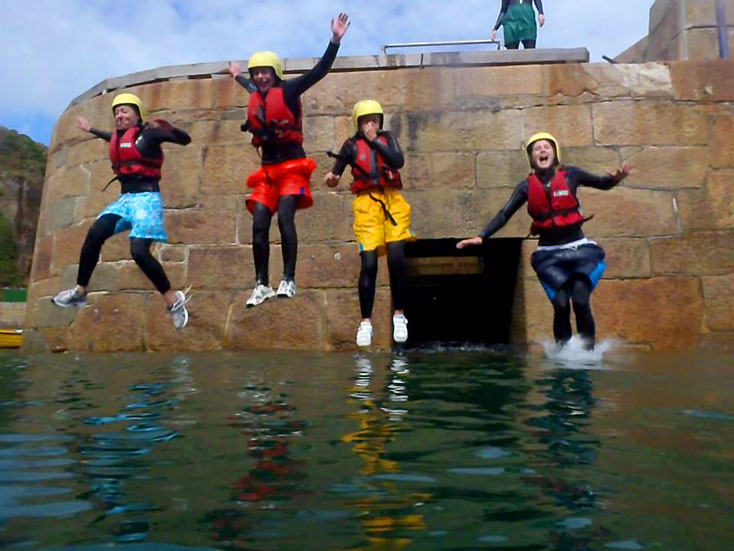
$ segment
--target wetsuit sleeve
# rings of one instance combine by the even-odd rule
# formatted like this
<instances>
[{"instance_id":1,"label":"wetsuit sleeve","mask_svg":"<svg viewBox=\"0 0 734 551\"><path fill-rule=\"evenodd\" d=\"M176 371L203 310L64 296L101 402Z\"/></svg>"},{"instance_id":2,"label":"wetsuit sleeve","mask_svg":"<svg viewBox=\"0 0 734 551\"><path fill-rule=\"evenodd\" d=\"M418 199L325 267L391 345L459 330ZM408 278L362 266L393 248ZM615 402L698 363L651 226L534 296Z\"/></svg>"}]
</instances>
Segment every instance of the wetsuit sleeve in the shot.
<instances>
[{"instance_id":1,"label":"wetsuit sleeve","mask_svg":"<svg viewBox=\"0 0 734 551\"><path fill-rule=\"evenodd\" d=\"M619 182L610 176L598 176L585 171L576 167L567 167L566 170L568 184L574 194L579 186L585 186L603 190L607 190L616 186Z\"/></svg>"},{"instance_id":2,"label":"wetsuit sleeve","mask_svg":"<svg viewBox=\"0 0 734 551\"><path fill-rule=\"evenodd\" d=\"M323 56L311 70L304 74L294 78L283 81L282 85L284 96L286 102L291 99L299 96L325 76L332 66L337 54L340 45L330 42Z\"/></svg>"},{"instance_id":3,"label":"wetsuit sleeve","mask_svg":"<svg viewBox=\"0 0 734 551\"><path fill-rule=\"evenodd\" d=\"M386 164L392 169L399 169L403 167L404 163L404 156L398 142L390 132L382 132L381 135L387 138L388 144L386 145L376 140L368 142L371 147L381 154Z\"/></svg>"},{"instance_id":4,"label":"wetsuit sleeve","mask_svg":"<svg viewBox=\"0 0 734 551\"><path fill-rule=\"evenodd\" d=\"M538 12L538 14L544 14L542 2L542 0L534 0L535 5Z\"/></svg>"},{"instance_id":5,"label":"wetsuit sleeve","mask_svg":"<svg viewBox=\"0 0 734 551\"><path fill-rule=\"evenodd\" d=\"M355 145L352 139L349 139L344 142L339 152L339 159L336 159L331 172L334 174L341 176L349 162L356 160L356 150Z\"/></svg>"},{"instance_id":6,"label":"wetsuit sleeve","mask_svg":"<svg viewBox=\"0 0 734 551\"><path fill-rule=\"evenodd\" d=\"M251 78L241 73L235 77L235 80L249 92L247 93L252 93L257 90L257 87Z\"/></svg>"},{"instance_id":7,"label":"wetsuit sleeve","mask_svg":"<svg viewBox=\"0 0 734 551\"><path fill-rule=\"evenodd\" d=\"M486 239L501 229L514 214L528 199L528 183L526 179L516 187L508 201L490 221L480 233L479 236Z\"/></svg>"},{"instance_id":8,"label":"wetsuit sleeve","mask_svg":"<svg viewBox=\"0 0 734 551\"><path fill-rule=\"evenodd\" d=\"M191 138L188 133L167 123L165 125L157 126L156 127L146 126L143 130L143 136L146 141L150 141L150 143L158 145L165 142L175 143L181 145L186 145L191 142Z\"/></svg>"},{"instance_id":9,"label":"wetsuit sleeve","mask_svg":"<svg viewBox=\"0 0 734 551\"><path fill-rule=\"evenodd\" d=\"M112 136L112 132L100 130L93 127L88 131L92 134L108 142L111 141Z\"/></svg>"},{"instance_id":10,"label":"wetsuit sleeve","mask_svg":"<svg viewBox=\"0 0 734 551\"><path fill-rule=\"evenodd\" d=\"M508 9L508 0L502 0L501 8L495 25L492 30L498 30L500 26L501 26Z\"/></svg>"}]
</instances>

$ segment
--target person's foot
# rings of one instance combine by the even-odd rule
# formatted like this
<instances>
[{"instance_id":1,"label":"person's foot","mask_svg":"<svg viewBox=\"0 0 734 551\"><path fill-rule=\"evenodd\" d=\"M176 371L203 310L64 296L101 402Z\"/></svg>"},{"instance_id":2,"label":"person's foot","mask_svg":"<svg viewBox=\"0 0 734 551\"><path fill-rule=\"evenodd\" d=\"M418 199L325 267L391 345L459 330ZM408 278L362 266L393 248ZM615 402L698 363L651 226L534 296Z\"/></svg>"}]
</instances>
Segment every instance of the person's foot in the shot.
<instances>
[{"instance_id":1,"label":"person's foot","mask_svg":"<svg viewBox=\"0 0 734 551\"><path fill-rule=\"evenodd\" d=\"M367 321L362 321L359 326L356 337L356 342L358 346L365 347L371 345L372 333L372 326L371 322Z\"/></svg>"},{"instance_id":2,"label":"person's foot","mask_svg":"<svg viewBox=\"0 0 734 551\"><path fill-rule=\"evenodd\" d=\"M403 343L407 341L408 335L408 329L407 327L408 321L403 314L397 314L393 316L393 325L394 329L393 334L394 341L398 343Z\"/></svg>"},{"instance_id":3,"label":"person's foot","mask_svg":"<svg viewBox=\"0 0 734 551\"><path fill-rule=\"evenodd\" d=\"M190 300L190 296L187 296L185 291L179 291L175 291L176 301L173 305L168 306L168 312L171 314L174 326L178 330L182 329L188 324L189 315L185 304Z\"/></svg>"},{"instance_id":4,"label":"person's foot","mask_svg":"<svg viewBox=\"0 0 734 551\"><path fill-rule=\"evenodd\" d=\"M295 282L292 280L282 280L279 285L276 295L280 298L291 298L296 295L297 290Z\"/></svg>"},{"instance_id":5,"label":"person's foot","mask_svg":"<svg viewBox=\"0 0 734 551\"><path fill-rule=\"evenodd\" d=\"M87 298L86 293L82 295L78 291L76 287L61 291L51 299L56 306L67 308L68 307L73 307L82 308L86 306Z\"/></svg>"},{"instance_id":6,"label":"person's foot","mask_svg":"<svg viewBox=\"0 0 734 551\"><path fill-rule=\"evenodd\" d=\"M246 308L251 308L260 304L266 300L275 296L273 289L268 285L264 285L260 283L257 283L250 296L246 303Z\"/></svg>"}]
</instances>

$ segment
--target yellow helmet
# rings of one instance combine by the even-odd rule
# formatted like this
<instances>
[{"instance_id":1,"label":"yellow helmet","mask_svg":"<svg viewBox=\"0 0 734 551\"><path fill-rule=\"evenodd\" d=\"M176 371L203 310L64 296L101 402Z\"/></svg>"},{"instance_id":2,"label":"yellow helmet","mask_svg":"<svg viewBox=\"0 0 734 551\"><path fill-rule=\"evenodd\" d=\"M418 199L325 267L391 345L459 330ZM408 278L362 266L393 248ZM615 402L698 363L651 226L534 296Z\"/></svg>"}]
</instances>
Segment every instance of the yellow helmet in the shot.
<instances>
[{"instance_id":1,"label":"yellow helmet","mask_svg":"<svg viewBox=\"0 0 734 551\"><path fill-rule=\"evenodd\" d=\"M533 135L529 140L526 149L529 161L532 167L532 161L531 150L534 143L541 140L546 140L550 142L554 148L556 157L556 163L561 165L561 149L559 145L557 140L549 133L545 132L540 132Z\"/></svg>"},{"instance_id":2,"label":"yellow helmet","mask_svg":"<svg viewBox=\"0 0 734 551\"><path fill-rule=\"evenodd\" d=\"M116 107L120 105L131 105L135 106L140 117L141 122L144 122L146 115L142 102L139 97L133 94L129 93L122 93L115 96L112 103L112 108L113 114Z\"/></svg>"},{"instance_id":3,"label":"yellow helmet","mask_svg":"<svg viewBox=\"0 0 734 551\"><path fill-rule=\"evenodd\" d=\"M278 79L283 80L283 72L282 63L278 55L270 51L260 51L255 53L249 58L248 65L248 71L258 67L269 67L273 69Z\"/></svg>"},{"instance_id":4,"label":"yellow helmet","mask_svg":"<svg viewBox=\"0 0 734 551\"><path fill-rule=\"evenodd\" d=\"M382 120L384 117L384 112L380 103L371 99L358 101L353 107L352 116L355 128L355 131L359 131L359 126L358 121L361 116L377 114L381 116L381 122L380 126L382 126Z\"/></svg>"}]
</instances>

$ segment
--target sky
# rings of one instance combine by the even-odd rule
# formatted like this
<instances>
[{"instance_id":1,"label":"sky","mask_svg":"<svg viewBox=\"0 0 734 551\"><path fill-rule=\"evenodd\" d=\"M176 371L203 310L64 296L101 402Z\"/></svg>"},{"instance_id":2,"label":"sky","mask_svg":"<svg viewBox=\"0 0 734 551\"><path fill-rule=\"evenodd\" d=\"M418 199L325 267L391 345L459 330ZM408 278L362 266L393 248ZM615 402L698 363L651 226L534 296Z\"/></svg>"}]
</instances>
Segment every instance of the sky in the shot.
<instances>
[{"instance_id":1,"label":"sky","mask_svg":"<svg viewBox=\"0 0 734 551\"><path fill-rule=\"evenodd\" d=\"M329 21L341 11L348 13L352 22L338 55L378 55L383 44L409 42L488 39L499 12L501 0L330 0L0 0L0 74L5 85L0 86L0 125L17 130L48 146L54 124L72 99L107 78L164 66L247 58L256 50L273 50L283 57L319 57L323 52L331 35ZM539 30L538 47L558 48L587 47L592 61L601 61L603 55L614 57L647 35L649 10L654 0L543 0L547 24ZM452 48L435 51L456 51Z\"/></svg>"}]
</instances>

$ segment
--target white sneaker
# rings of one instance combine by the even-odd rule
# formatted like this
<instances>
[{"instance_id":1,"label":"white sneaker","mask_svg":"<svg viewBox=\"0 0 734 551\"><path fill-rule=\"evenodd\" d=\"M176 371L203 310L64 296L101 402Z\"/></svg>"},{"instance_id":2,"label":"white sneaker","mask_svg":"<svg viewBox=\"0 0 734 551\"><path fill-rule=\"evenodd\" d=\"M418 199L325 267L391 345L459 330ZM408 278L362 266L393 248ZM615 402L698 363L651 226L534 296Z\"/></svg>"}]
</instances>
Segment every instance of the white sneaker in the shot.
<instances>
[{"instance_id":1,"label":"white sneaker","mask_svg":"<svg viewBox=\"0 0 734 551\"><path fill-rule=\"evenodd\" d=\"M267 286L260 283L257 283L250 296L246 303L246 308L251 308L260 304L266 300L275 296L273 289L268 284Z\"/></svg>"},{"instance_id":2,"label":"white sneaker","mask_svg":"<svg viewBox=\"0 0 734 551\"><path fill-rule=\"evenodd\" d=\"M190 288L185 291L176 291L175 295L177 299L175 303L168 308L169 313L171 314L174 326L178 330L182 329L188 324L189 315L185 304L190 300L190 296L186 294Z\"/></svg>"},{"instance_id":3,"label":"white sneaker","mask_svg":"<svg viewBox=\"0 0 734 551\"><path fill-rule=\"evenodd\" d=\"M372 337L372 327L371 322L364 321L359 324L356 338L356 342L358 346L370 346Z\"/></svg>"},{"instance_id":4,"label":"white sneaker","mask_svg":"<svg viewBox=\"0 0 734 551\"><path fill-rule=\"evenodd\" d=\"M393 328L394 326L393 337L395 342L400 343L406 342L408 338L408 329L407 327L408 321L404 315L401 314L393 316Z\"/></svg>"},{"instance_id":5,"label":"white sneaker","mask_svg":"<svg viewBox=\"0 0 734 551\"><path fill-rule=\"evenodd\" d=\"M296 295L297 289L295 282L291 280L282 280L279 285L276 295L280 298L291 298Z\"/></svg>"},{"instance_id":6,"label":"white sneaker","mask_svg":"<svg viewBox=\"0 0 734 551\"><path fill-rule=\"evenodd\" d=\"M76 286L75 288L60 291L58 294L53 297L52 302L59 307L75 307L82 308L86 306L87 298L86 294L82 295L78 292Z\"/></svg>"}]
</instances>

